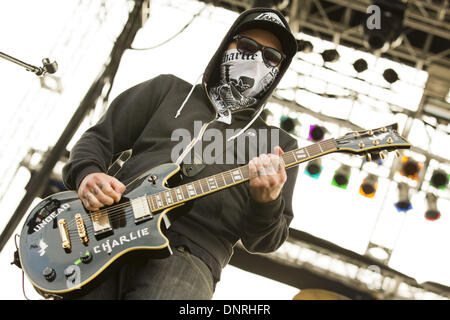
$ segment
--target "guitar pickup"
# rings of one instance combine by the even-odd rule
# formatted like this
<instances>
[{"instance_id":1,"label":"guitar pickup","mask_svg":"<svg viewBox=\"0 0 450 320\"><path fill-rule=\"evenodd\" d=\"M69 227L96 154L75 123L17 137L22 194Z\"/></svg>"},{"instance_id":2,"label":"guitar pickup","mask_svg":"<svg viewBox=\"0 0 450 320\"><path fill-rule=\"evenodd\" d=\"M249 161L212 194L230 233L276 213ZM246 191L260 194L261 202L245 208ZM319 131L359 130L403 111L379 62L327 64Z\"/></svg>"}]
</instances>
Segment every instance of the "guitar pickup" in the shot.
<instances>
[{"instance_id":1,"label":"guitar pickup","mask_svg":"<svg viewBox=\"0 0 450 320\"><path fill-rule=\"evenodd\" d=\"M84 222L82 217L80 213L77 213L75 216L75 220L78 233L80 239L84 245L87 245L88 243L88 238Z\"/></svg>"},{"instance_id":2,"label":"guitar pickup","mask_svg":"<svg viewBox=\"0 0 450 320\"><path fill-rule=\"evenodd\" d=\"M69 235L66 222L65 219L60 219L58 222L58 226L62 243L62 248L64 248L66 250L71 250L71 244Z\"/></svg>"},{"instance_id":3,"label":"guitar pickup","mask_svg":"<svg viewBox=\"0 0 450 320\"><path fill-rule=\"evenodd\" d=\"M102 211L91 213L91 219L93 224L94 234L96 236L104 235L104 234L112 232L112 226L111 226L108 213L104 210L100 210Z\"/></svg>"},{"instance_id":4,"label":"guitar pickup","mask_svg":"<svg viewBox=\"0 0 450 320\"><path fill-rule=\"evenodd\" d=\"M136 224L137 223L153 218L153 216L148 204L146 195L132 200L130 201L135 219Z\"/></svg>"}]
</instances>

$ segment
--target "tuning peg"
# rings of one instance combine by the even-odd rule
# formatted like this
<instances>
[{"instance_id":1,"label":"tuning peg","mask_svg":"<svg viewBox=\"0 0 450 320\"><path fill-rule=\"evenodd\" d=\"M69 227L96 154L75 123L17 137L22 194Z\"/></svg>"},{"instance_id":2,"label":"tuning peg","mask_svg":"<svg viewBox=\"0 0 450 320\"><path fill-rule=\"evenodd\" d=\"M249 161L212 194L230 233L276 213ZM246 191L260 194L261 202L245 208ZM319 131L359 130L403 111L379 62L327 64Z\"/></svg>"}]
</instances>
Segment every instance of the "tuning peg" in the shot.
<instances>
[{"instance_id":1,"label":"tuning peg","mask_svg":"<svg viewBox=\"0 0 450 320\"><path fill-rule=\"evenodd\" d=\"M386 157L386 155L381 151L379 154L381 159L384 160Z\"/></svg>"},{"instance_id":2,"label":"tuning peg","mask_svg":"<svg viewBox=\"0 0 450 320\"><path fill-rule=\"evenodd\" d=\"M396 158L400 158L400 152L397 150L396 149L394 154Z\"/></svg>"},{"instance_id":3,"label":"tuning peg","mask_svg":"<svg viewBox=\"0 0 450 320\"><path fill-rule=\"evenodd\" d=\"M371 162L372 160L372 155L369 153L367 153L366 156L366 160L367 162Z\"/></svg>"}]
</instances>

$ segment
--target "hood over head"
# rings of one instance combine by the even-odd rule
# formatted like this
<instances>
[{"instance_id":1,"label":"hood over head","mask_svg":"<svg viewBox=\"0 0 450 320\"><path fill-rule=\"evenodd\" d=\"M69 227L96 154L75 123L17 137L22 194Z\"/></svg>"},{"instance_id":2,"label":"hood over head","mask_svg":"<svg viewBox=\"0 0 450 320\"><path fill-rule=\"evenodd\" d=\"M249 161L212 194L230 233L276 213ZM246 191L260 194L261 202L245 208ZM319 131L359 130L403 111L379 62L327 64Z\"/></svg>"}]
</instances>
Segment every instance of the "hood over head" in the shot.
<instances>
[{"instance_id":1,"label":"hood over head","mask_svg":"<svg viewBox=\"0 0 450 320\"><path fill-rule=\"evenodd\" d=\"M239 109L231 112L234 113L249 109L253 110L253 117L261 112L266 101L280 81L290 64L297 51L297 44L295 38L291 32L288 23L282 14L277 10L266 8L256 8L247 10L240 14L228 31L206 68L204 72L202 82L207 92L210 87L218 84L220 80L220 65L224 54L227 50L230 43L233 37L243 31L251 29L262 29L273 33L280 41L283 52L286 56L279 67L278 75L271 85L259 99L258 103L250 108Z\"/></svg>"},{"instance_id":2,"label":"hood over head","mask_svg":"<svg viewBox=\"0 0 450 320\"><path fill-rule=\"evenodd\" d=\"M263 95L259 97L257 103L249 107L231 111L231 114L241 113L244 118L250 119L246 126L236 134L227 140L234 139L246 130L256 119L263 110L265 103L284 75L297 51L297 43L284 16L278 10L267 8L254 8L245 11L239 15L226 34L224 38L208 64L205 70L193 85L191 90L176 113L175 118L179 116L186 103L193 91L196 84L203 74L202 84L209 98L208 89L220 83L220 67L223 56L232 40L233 37L243 31L251 29L262 29L273 33L280 41L285 58L279 67L279 71L269 87L266 90ZM214 103L211 103L215 110L218 115L218 110Z\"/></svg>"}]
</instances>

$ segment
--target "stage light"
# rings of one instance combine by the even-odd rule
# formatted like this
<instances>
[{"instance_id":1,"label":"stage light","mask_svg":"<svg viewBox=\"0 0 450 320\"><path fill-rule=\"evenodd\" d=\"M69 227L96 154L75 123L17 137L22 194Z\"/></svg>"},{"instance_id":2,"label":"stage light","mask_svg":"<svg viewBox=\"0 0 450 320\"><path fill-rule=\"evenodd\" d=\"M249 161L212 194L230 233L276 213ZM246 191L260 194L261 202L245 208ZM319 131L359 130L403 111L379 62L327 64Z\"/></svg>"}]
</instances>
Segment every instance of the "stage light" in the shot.
<instances>
[{"instance_id":1,"label":"stage light","mask_svg":"<svg viewBox=\"0 0 450 320\"><path fill-rule=\"evenodd\" d=\"M359 73L360 73L368 69L368 65L366 61L363 59L357 59L353 64L354 69Z\"/></svg>"},{"instance_id":2,"label":"stage light","mask_svg":"<svg viewBox=\"0 0 450 320\"><path fill-rule=\"evenodd\" d=\"M385 52L391 48L400 44L400 36L403 30L403 21L405 12L407 5L404 1L398 0L375 0L369 9L374 9L368 11L363 22L364 33L365 37L364 42L366 47L371 50Z\"/></svg>"},{"instance_id":3,"label":"stage light","mask_svg":"<svg viewBox=\"0 0 450 320\"><path fill-rule=\"evenodd\" d=\"M306 174L313 178L318 179L322 171L321 159L315 159L313 160L308 162L308 163L305 169L305 174Z\"/></svg>"},{"instance_id":4,"label":"stage light","mask_svg":"<svg viewBox=\"0 0 450 320\"><path fill-rule=\"evenodd\" d=\"M359 193L364 196L369 198L373 198L376 192L377 188L378 181L378 177L372 174L368 174L368 175L363 181L360 187Z\"/></svg>"},{"instance_id":5,"label":"stage light","mask_svg":"<svg viewBox=\"0 0 450 320\"><path fill-rule=\"evenodd\" d=\"M347 188L349 181L351 173L351 167L347 165L343 164L335 171L332 182L332 186L333 185L340 188L345 189Z\"/></svg>"},{"instance_id":6,"label":"stage light","mask_svg":"<svg viewBox=\"0 0 450 320\"><path fill-rule=\"evenodd\" d=\"M398 75L393 69L389 68L390 69L386 69L383 73L383 76L386 81L391 84L395 82L400 79L399 78Z\"/></svg>"},{"instance_id":7,"label":"stage light","mask_svg":"<svg viewBox=\"0 0 450 320\"><path fill-rule=\"evenodd\" d=\"M321 141L324 139L324 136L327 131L325 127L317 125L310 125L309 135L308 136L308 140L316 142Z\"/></svg>"},{"instance_id":8,"label":"stage light","mask_svg":"<svg viewBox=\"0 0 450 320\"><path fill-rule=\"evenodd\" d=\"M280 121L280 128L291 134L295 134L295 129L298 124L299 126L299 122L297 119L285 116L281 116Z\"/></svg>"},{"instance_id":9,"label":"stage light","mask_svg":"<svg viewBox=\"0 0 450 320\"><path fill-rule=\"evenodd\" d=\"M428 207L427 211L425 213L425 217L427 220L434 221L440 218L441 215L438 209L437 208L437 198L434 194L430 193L427 193L426 195L426 199Z\"/></svg>"},{"instance_id":10,"label":"stage light","mask_svg":"<svg viewBox=\"0 0 450 320\"><path fill-rule=\"evenodd\" d=\"M423 164L418 162L415 160L411 158L404 156L401 161L402 161L401 169L400 170L400 174L409 178L417 181L418 179L418 174L420 169L422 168Z\"/></svg>"},{"instance_id":11,"label":"stage light","mask_svg":"<svg viewBox=\"0 0 450 320\"><path fill-rule=\"evenodd\" d=\"M311 42L309 41L301 40L297 40L297 44L298 52L309 53L311 53L313 50L313 46Z\"/></svg>"},{"instance_id":12,"label":"stage light","mask_svg":"<svg viewBox=\"0 0 450 320\"><path fill-rule=\"evenodd\" d=\"M340 56L336 49L330 49L328 50L326 50L321 53L322 59L323 57L324 62L335 62L339 60Z\"/></svg>"},{"instance_id":13,"label":"stage light","mask_svg":"<svg viewBox=\"0 0 450 320\"><path fill-rule=\"evenodd\" d=\"M398 186L399 197L399 201L395 204L395 206L399 212L405 212L413 208L412 207L409 197L409 186L405 183L399 183Z\"/></svg>"},{"instance_id":14,"label":"stage light","mask_svg":"<svg viewBox=\"0 0 450 320\"><path fill-rule=\"evenodd\" d=\"M431 178L430 183L432 186L438 189L445 189L449 181L449 175L444 171L440 169L438 169L434 171Z\"/></svg>"}]
</instances>

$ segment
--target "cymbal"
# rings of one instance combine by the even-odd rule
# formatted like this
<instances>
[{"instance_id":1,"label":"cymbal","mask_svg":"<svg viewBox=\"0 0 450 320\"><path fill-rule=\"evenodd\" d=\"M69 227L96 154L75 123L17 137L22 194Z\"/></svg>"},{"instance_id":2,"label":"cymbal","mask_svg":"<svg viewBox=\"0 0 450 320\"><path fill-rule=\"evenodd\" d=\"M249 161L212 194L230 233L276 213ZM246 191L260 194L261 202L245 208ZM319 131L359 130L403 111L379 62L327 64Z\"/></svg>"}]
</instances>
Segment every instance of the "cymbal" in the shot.
<instances>
[{"instance_id":1,"label":"cymbal","mask_svg":"<svg viewBox=\"0 0 450 320\"><path fill-rule=\"evenodd\" d=\"M319 289L302 289L298 294L293 297L293 300L351 300L351 299L347 297L337 293L325 290Z\"/></svg>"}]
</instances>

